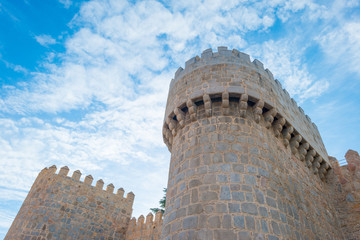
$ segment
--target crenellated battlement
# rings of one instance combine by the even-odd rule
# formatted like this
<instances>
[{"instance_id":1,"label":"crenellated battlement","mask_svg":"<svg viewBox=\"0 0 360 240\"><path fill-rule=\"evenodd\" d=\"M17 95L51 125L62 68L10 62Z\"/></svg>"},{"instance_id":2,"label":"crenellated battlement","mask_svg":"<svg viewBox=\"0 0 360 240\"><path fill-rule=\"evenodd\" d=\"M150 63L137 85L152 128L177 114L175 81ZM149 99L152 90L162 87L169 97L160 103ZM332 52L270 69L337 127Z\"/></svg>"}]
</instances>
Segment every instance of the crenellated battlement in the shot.
<instances>
[{"instance_id":1,"label":"crenellated battlement","mask_svg":"<svg viewBox=\"0 0 360 240\"><path fill-rule=\"evenodd\" d=\"M93 180L93 179L92 175L89 175L85 176L84 181L81 181L80 179L82 175L81 171L79 170L74 171L71 177L69 176L68 176L70 169L66 166L61 167L58 172L56 174L57 168L54 164L50 168L45 168L40 172L39 176L41 174L52 174L56 175L79 182L92 187L95 189L100 191L100 193L112 194L118 198L118 200L122 201L126 201L128 204L132 206L134 201L135 196L133 192L128 192L125 199L124 194L125 192L123 188L119 188L115 194L114 191L115 186L111 183L107 185L105 189L104 188L104 182L101 178L96 182L95 186L92 186Z\"/></svg>"},{"instance_id":2,"label":"crenellated battlement","mask_svg":"<svg viewBox=\"0 0 360 240\"><path fill-rule=\"evenodd\" d=\"M281 139L285 147L289 147L294 155L302 161L314 174L318 174L323 180L331 167L327 154L316 125L312 122L309 116L305 115L304 111L280 84L279 80L274 80L273 75L268 69L264 69L263 64L257 59L251 62L249 55L235 50L229 50L225 47L219 47L218 52L213 53L211 49L204 50L201 57L197 56L185 62L185 69L179 68L170 84L169 94L163 128L163 139L171 152L173 138L188 123L205 118L201 111L205 111L207 118L216 117L214 113L216 107L222 109L221 115L228 116L231 112L231 116L252 119L258 124L263 124L274 133L275 137Z\"/></svg>"},{"instance_id":3,"label":"crenellated battlement","mask_svg":"<svg viewBox=\"0 0 360 240\"><path fill-rule=\"evenodd\" d=\"M339 182L343 187L342 187L348 194L347 199L343 199L345 200L358 199L356 200L360 201L360 158L359 153L353 150L348 150L346 154L345 153L345 158L347 163L346 165L340 166L337 160L333 158L334 166L334 173L337 175Z\"/></svg>"},{"instance_id":4,"label":"crenellated battlement","mask_svg":"<svg viewBox=\"0 0 360 240\"><path fill-rule=\"evenodd\" d=\"M155 216L155 220L153 219L154 217L152 213L147 214L146 218L146 220L142 214L137 220L134 216L130 221L129 226L126 235L126 239L129 240L137 240L144 239L159 240L160 238L162 228L163 220L163 215L161 211L158 211Z\"/></svg>"},{"instance_id":5,"label":"crenellated battlement","mask_svg":"<svg viewBox=\"0 0 360 240\"><path fill-rule=\"evenodd\" d=\"M334 194L334 198L336 202L336 207L339 213L339 220L343 229L346 239L358 239L360 232L359 224L360 216L360 158L359 153L353 150L348 150L345 156L346 161L347 165L340 166L338 162L335 158L330 158L333 163L335 176L337 176L337 179L333 179L333 185L334 183L333 189L335 190Z\"/></svg>"}]
</instances>

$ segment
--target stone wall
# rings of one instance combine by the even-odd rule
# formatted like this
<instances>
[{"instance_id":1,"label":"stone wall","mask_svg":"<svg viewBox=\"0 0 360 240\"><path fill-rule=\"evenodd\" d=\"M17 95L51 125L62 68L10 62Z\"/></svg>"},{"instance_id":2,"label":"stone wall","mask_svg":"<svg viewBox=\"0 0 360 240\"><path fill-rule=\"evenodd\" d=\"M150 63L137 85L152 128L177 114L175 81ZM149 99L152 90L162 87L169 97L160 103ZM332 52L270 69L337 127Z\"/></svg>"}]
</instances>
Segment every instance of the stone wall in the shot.
<instances>
[{"instance_id":1,"label":"stone wall","mask_svg":"<svg viewBox=\"0 0 360 240\"><path fill-rule=\"evenodd\" d=\"M328 173L332 171L322 140L315 126L304 114L289 97L282 99L278 84L270 76L269 71L264 71L259 61L250 62L248 56L235 50L229 51L224 48L219 48L219 52L204 51L201 58L197 57L186 62L185 70L178 70L170 86L163 130L164 141L171 152L171 158L162 239L343 239L333 202L329 201L332 190L326 182Z\"/></svg>"},{"instance_id":2,"label":"stone wall","mask_svg":"<svg viewBox=\"0 0 360 240\"><path fill-rule=\"evenodd\" d=\"M91 186L93 179L91 175L85 177L84 183L80 181L81 174L80 171L75 171L71 177L66 176L70 170L66 167L61 168L58 174L56 174L56 167L52 165L49 169L45 168L40 172L26 198L5 238L6 239L115 239L125 239L126 232L131 215L134 196L132 192L128 193L126 198L123 197L124 191L122 188L118 189L117 194L113 193L115 187L111 184L107 185L106 190L103 190L104 181L100 180L96 182L96 187Z\"/></svg>"},{"instance_id":3,"label":"stone wall","mask_svg":"<svg viewBox=\"0 0 360 240\"><path fill-rule=\"evenodd\" d=\"M146 218L146 222L144 217L142 214L138 219L136 222L136 218L132 218L130 221L128 229L126 235L126 240L160 240L163 221L162 216L163 215L161 211L158 211L155 216L155 220L153 220L153 214L149 213Z\"/></svg>"},{"instance_id":4,"label":"stone wall","mask_svg":"<svg viewBox=\"0 0 360 240\"><path fill-rule=\"evenodd\" d=\"M344 166L339 166L337 159L332 159L334 162L334 172L336 177L331 181L333 188L334 199L336 202L336 207L339 213L338 215L342 230L347 240L355 240L360 239L360 156L356 151L350 150L346 153L345 157L348 164Z\"/></svg>"}]
</instances>

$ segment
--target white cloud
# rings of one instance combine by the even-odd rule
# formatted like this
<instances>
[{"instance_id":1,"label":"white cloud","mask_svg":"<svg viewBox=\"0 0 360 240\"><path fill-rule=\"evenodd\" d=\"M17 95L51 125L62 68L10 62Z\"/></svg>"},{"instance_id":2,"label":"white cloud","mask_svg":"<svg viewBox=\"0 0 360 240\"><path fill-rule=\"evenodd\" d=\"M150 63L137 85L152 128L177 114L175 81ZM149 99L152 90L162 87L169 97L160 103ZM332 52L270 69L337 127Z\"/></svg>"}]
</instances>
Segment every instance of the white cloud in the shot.
<instances>
[{"instance_id":1,"label":"white cloud","mask_svg":"<svg viewBox=\"0 0 360 240\"><path fill-rule=\"evenodd\" d=\"M73 3L73 1L71 0L59 0L60 3L64 5L65 8L69 8Z\"/></svg>"},{"instance_id":2,"label":"white cloud","mask_svg":"<svg viewBox=\"0 0 360 240\"><path fill-rule=\"evenodd\" d=\"M300 97L300 100L302 100L314 98L321 96L329 87L330 85L328 81L322 80L321 81L317 81L313 83L310 87L308 87Z\"/></svg>"},{"instance_id":3,"label":"white cloud","mask_svg":"<svg viewBox=\"0 0 360 240\"><path fill-rule=\"evenodd\" d=\"M3 58L1 54L0 55L0 61L4 63L7 68L11 69L16 72L27 74L28 72L28 70L20 65L17 65L7 61Z\"/></svg>"},{"instance_id":4,"label":"white cloud","mask_svg":"<svg viewBox=\"0 0 360 240\"><path fill-rule=\"evenodd\" d=\"M44 46L48 46L56 43L56 40L49 35L43 35L45 34L41 35L35 36L36 41L41 45Z\"/></svg>"},{"instance_id":5,"label":"white cloud","mask_svg":"<svg viewBox=\"0 0 360 240\"><path fill-rule=\"evenodd\" d=\"M319 43L322 49L328 57L328 62L341 68L355 72L360 76L360 70L359 66L360 58L360 22L348 22L336 28L328 28L318 36L317 40Z\"/></svg>"},{"instance_id":6,"label":"white cloud","mask_svg":"<svg viewBox=\"0 0 360 240\"><path fill-rule=\"evenodd\" d=\"M265 67L271 70L275 78L279 79L283 83L283 87L293 96L299 97L300 101L320 96L328 88L329 84L327 81L321 79L317 80L308 72L306 65L304 62L305 58L302 53L304 52L306 46L301 50L296 43L295 37L292 42L287 39L281 39L277 41L270 40L260 45L255 45L250 47L245 51L252 53L252 56L258 56L263 62Z\"/></svg>"},{"instance_id":7,"label":"white cloud","mask_svg":"<svg viewBox=\"0 0 360 240\"><path fill-rule=\"evenodd\" d=\"M15 216L14 216L13 212L9 211L5 209L0 209L0 228L2 228L9 229L13 220ZM3 233L6 234L6 232Z\"/></svg>"}]
</instances>

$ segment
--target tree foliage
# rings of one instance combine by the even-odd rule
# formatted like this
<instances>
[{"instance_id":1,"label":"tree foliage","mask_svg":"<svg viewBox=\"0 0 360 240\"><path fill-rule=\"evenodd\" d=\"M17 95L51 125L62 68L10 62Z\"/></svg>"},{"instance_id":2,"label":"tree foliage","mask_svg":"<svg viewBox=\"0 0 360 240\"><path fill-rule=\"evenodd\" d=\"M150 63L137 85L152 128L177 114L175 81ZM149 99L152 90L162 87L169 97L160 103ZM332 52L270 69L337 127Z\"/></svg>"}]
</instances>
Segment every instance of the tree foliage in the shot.
<instances>
[{"instance_id":1,"label":"tree foliage","mask_svg":"<svg viewBox=\"0 0 360 240\"><path fill-rule=\"evenodd\" d=\"M163 198L159 201L160 207L161 208L150 208L151 211L155 214L159 211L161 211L164 215L165 210L166 200L166 196L167 188L164 188L163 190L164 194Z\"/></svg>"}]
</instances>

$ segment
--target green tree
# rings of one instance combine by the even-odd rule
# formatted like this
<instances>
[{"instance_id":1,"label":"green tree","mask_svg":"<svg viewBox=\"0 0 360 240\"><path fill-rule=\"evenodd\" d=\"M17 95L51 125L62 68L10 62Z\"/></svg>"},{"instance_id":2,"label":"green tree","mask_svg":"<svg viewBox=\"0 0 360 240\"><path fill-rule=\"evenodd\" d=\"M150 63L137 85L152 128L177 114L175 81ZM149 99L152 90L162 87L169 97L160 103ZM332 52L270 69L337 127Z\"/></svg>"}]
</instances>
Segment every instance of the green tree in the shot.
<instances>
[{"instance_id":1,"label":"green tree","mask_svg":"<svg viewBox=\"0 0 360 240\"><path fill-rule=\"evenodd\" d=\"M167 188L164 188L163 190L164 194L163 198L159 201L160 207L161 208L150 208L151 211L155 214L159 211L160 211L164 214L166 202L166 196Z\"/></svg>"}]
</instances>

